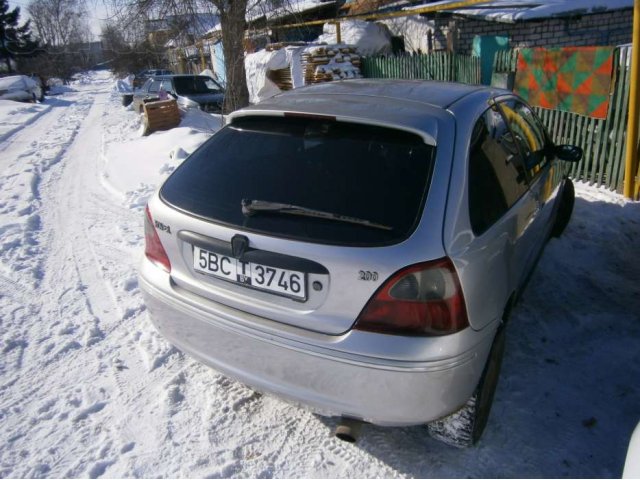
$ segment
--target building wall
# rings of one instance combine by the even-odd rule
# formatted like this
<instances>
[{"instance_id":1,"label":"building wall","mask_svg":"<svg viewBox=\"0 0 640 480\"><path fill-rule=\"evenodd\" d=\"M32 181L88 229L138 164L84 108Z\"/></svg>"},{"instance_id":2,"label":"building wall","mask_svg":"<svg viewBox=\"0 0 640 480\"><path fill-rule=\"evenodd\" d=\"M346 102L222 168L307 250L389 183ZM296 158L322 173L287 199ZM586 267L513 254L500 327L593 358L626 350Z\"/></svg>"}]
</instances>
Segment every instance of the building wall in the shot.
<instances>
[{"instance_id":1,"label":"building wall","mask_svg":"<svg viewBox=\"0 0 640 480\"><path fill-rule=\"evenodd\" d=\"M511 48L524 47L598 46L612 46L630 43L632 38L632 9L586 15L576 18L554 18L510 24L464 18L442 21L440 26L445 31L450 30L453 25L456 30L457 46L456 50L461 53L471 53L473 38L477 35L497 36L497 35L509 37Z\"/></svg>"}]
</instances>

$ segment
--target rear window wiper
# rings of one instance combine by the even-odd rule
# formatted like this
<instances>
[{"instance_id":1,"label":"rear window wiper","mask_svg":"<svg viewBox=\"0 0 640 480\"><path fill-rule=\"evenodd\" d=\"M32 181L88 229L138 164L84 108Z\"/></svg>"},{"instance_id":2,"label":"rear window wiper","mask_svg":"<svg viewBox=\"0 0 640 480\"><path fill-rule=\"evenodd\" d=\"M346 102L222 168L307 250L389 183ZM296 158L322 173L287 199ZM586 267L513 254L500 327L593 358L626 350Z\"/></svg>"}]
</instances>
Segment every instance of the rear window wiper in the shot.
<instances>
[{"instance_id":1,"label":"rear window wiper","mask_svg":"<svg viewBox=\"0 0 640 480\"><path fill-rule=\"evenodd\" d=\"M296 215L306 217L310 217L354 224L389 231L393 230L393 227L373 222L363 219L352 217L342 215L288 204L259 200L254 200L242 199L241 203L243 216L252 216L260 212Z\"/></svg>"}]
</instances>

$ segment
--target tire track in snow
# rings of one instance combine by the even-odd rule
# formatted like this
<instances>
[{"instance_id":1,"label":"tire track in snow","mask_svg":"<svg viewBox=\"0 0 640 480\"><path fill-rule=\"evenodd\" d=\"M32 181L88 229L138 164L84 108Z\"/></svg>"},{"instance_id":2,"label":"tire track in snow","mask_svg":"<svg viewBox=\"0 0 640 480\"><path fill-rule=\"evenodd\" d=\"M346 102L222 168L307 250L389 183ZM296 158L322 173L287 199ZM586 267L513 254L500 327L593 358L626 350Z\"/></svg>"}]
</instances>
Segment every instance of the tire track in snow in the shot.
<instances>
[{"instance_id":1,"label":"tire track in snow","mask_svg":"<svg viewBox=\"0 0 640 480\"><path fill-rule=\"evenodd\" d=\"M150 441L135 428L148 408L149 398L175 400L181 395L152 371L142 366L146 357L150 363L171 368L170 357L176 351L159 337L146 323L141 327L136 323L144 309L137 285L136 272L141 235L132 232L142 232L142 214L114 204L113 197L103 189L99 178L103 132L110 117L104 114L106 108L114 108L114 101L103 91L95 100L82 134L68 149L62 167L51 171L41 182L43 227L41 237L49 253L41 286L42 293L47 297L42 318L60 318L59 332L67 332L70 340L50 350L54 356L50 368L69 368L69 378L87 380L79 393L70 385L61 387L77 397L66 411L61 404L55 408L67 418L62 434L58 433L59 457L52 469L64 476L87 476L92 478L111 473L111 469L121 456L134 458L149 445L154 455L161 449L171 454L170 445L163 446L164 437L152 434ZM164 429L172 426L169 415L159 426ZM124 476L135 476L129 469ZM48 339L54 344L60 337ZM150 416L150 425L157 422ZM133 415L122 415L131 410Z\"/></svg>"},{"instance_id":2,"label":"tire track in snow","mask_svg":"<svg viewBox=\"0 0 640 480\"><path fill-rule=\"evenodd\" d=\"M0 205L0 227L2 234L0 241L0 259L5 267L9 267L10 273L26 271L31 272L34 288L41 279L43 273L38 259L40 250L37 237L42 219L39 212L41 207L40 188L42 177L62 159L68 146L72 143L92 103L91 98L82 98L68 107L54 108L24 129L3 149L2 172L0 179L0 189L5 200ZM41 131L47 131L43 138L36 138ZM19 282L24 283L27 279L20 275Z\"/></svg>"},{"instance_id":3,"label":"tire track in snow","mask_svg":"<svg viewBox=\"0 0 640 480\"><path fill-rule=\"evenodd\" d=\"M56 432L58 437L47 452L31 452L28 448L0 449L0 463L13 469L0 469L0 476L32 476L47 475L54 466L60 475L65 472L95 477L104 472L110 463L104 458L108 452L81 456L80 464L74 465L78 460L75 451L90 448L97 439L93 433L96 425L95 418L108 409L108 394L104 388L92 388L92 381L110 374L94 348L104 336L94 309L98 309L82 278L87 263L77 259L83 256L85 232L59 227L66 225L65 217L78 224L82 214L69 197L75 192L65 189L70 184L62 182L60 191L56 188L65 175L73 176L78 172L64 173L79 148L74 144L78 132L90 118L101 112L100 96L78 92L63 115L33 123L40 129L45 120L49 128L44 136L27 144L21 140L29 136L29 128L21 132L5 150L14 156L4 156L7 168L0 180L0 188L9 192L0 208L0 218L5 226L0 247L1 264L14 267L0 278L0 284L12 285L19 284L22 288L7 289L10 302L3 302L3 314L13 304L38 305L38 315L23 314L19 320L22 330L18 332L9 325L2 336L8 353L21 351L20 355L29 358L7 372L2 372L2 382L13 394L0 406L6 429L17 446L25 437L36 444L47 444L46 439ZM35 340L25 346L9 336L16 335ZM57 403L45 399L52 390L62 399ZM93 353L93 360L87 361L87 352ZM35 463L43 467L38 469L28 468ZM17 376L7 382L6 377Z\"/></svg>"},{"instance_id":4,"label":"tire track in snow","mask_svg":"<svg viewBox=\"0 0 640 480\"><path fill-rule=\"evenodd\" d=\"M368 476L376 476L381 464L354 446L343 446L331 437L327 425L309 412L257 394L241 384L224 377L178 353L152 329L144 314L135 272L141 242L143 198L149 191L135 192L116 203L110 193L103 190L100 178L102 143L106 109L116 107L104 91L90 94L80 91L74 97L86 107L81 134L77 131L48 169L30 171L38 176L26 184L20 170L6 182L24 182L33 200L30 213L39 215L38 229L33 229L34 255L40 262L41 275L22 299L38 306L37 316L18 311L24 329L11 328L30 341L22 354L20 378L0 382L0 391L12 393L8 402L0 401L0 416L12 441L11 448L0 448L0 476L128 477L165 476L250 477L307 476L346 474L356 476L364 461ZM30 276L27 268L11 273L20 283ZM29 152L20 162L28 162L36 146L28 145ZM9 354L18 354L20 347L12 342ZM43 451L34 451L30 445L48 445Z\"/></svg>"},{"instance_id":5,"label":"tire track in snow","mask_svg":"<svg viewBox=\"0 0 640 480\"><path fill-rule=\"evenodd\" d=\"M52 104L57 103L57 99L47 99L47 105L39 106L42 108L34 107L29 108L32 112L36 109L39 111L26 122L18 125L8 130L0 135L0 152L3 152L17 140L11 137L15 136L20 137L19 133L23 131L25 127L35 124L37 121L40 126L42 117L49 113L52 108Z\"/></svg>"}]
</instances>

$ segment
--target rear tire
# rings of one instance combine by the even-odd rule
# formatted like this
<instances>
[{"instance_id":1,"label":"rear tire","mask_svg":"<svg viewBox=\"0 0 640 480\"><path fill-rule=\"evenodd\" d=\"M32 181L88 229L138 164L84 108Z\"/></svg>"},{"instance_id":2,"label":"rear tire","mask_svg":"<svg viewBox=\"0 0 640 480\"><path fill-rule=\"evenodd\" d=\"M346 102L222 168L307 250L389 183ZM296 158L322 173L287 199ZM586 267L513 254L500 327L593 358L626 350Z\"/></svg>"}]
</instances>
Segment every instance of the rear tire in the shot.
<instances>
[{"instance_id":1,"label":"rear tire","mask_svg":"<svg viewBox=\"0 0 640 480\"><path fill-rule=\"evenodd\" d=\"M569 222L570 221L575 201L575 191L573 183L568 177L564 182L560 200L560 204L557 212L556 219L551 232L551 236L556 238L561 236Z\"/></svg>"},{"instance_id":2,"label":"rear tire","mask_svg":"<svg viewBox=\"0 0 640 480\"><path fill-rule=\"evenodd\" d=\"M481 437L487 423L499 377L505 346L505 327L501 324L494 339L489 356L479 383L471 397L461 409L448 416L427 425L430 436L449 445L461 448L466 448L475 445Z\"/></svg>"},{"instance_id":3,"label":"rear tire","mask_svg":"<svg viewBox=\"0 0 640 480\"><path fill-rule=\"evenodd\" d=\"M122 106L126 107L130 105L133 101L133 95L129 94L126 94L122 95Z\"/></svg>"}]
</instances>

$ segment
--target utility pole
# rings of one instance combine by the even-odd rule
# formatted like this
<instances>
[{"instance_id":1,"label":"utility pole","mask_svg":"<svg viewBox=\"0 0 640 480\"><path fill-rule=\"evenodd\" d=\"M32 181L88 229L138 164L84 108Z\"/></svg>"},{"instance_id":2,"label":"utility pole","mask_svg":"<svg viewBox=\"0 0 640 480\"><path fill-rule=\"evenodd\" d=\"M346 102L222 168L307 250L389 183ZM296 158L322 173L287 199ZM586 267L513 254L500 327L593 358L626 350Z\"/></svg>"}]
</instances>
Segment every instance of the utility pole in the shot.
<instances>
[{"instance_id":1,"label":"utility pole","mask_svg":"<svg viewBox=\"0 0 640 480\"><path fill-rule=\"evenodd\" d=\"M638 189L636 185L636 174L638 170L638 137L640 106L638 91L638 84L640 77L640 0L634 0L633 27L632 53L630 91L627 130L627 145L625 166L624 187L624 196L630 199L635 199Z\"/></svg>"}]
</instances>

